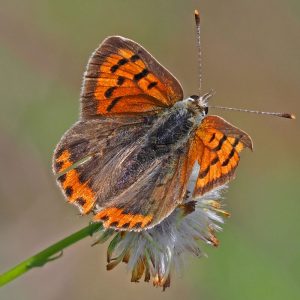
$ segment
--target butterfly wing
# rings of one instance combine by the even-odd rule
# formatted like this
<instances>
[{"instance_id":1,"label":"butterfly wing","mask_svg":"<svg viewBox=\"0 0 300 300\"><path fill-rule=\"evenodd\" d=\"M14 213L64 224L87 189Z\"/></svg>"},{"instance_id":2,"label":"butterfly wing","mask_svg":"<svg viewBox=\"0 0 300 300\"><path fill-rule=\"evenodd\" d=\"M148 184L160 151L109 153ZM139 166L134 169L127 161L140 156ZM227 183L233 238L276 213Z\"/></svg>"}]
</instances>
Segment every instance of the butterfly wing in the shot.
<instances>
[{"instance_id":1,"label":"butterfly wing","mask_svg":"<svg viewBox=\"0 0 300 300\"><path fill-rule=\"evenodd\" d=\"M83 214L89 213L93 208L97 199L97 193L101 193L102 189L99 185L104 184L111 172L108 167L115 168L114 164L119 162L118 158L125 148L130 152L135 141L148 130L146 125L141 126L142 119L118 118L104 118L106 119L84 120L78 121L64 135L55 150L53 158L53 172L58 176L57 180L65 195L68 201L78 206ZM96 189L95 183L98 180L100 191Z\"/></svg>"},{"instance_id":2,"label":"butterfly wing","mask_svg":"<svg viewBox=\"0 0 300 300\"><path fill-rule=\"evenodd\" d=\"M69 202L76 205L84 215L92 211L95 215L94 220L103 222L106 227L113 227L122 230L139 230L151 227L158 223L171 213L178 204L182 202L186 192L186 187L191 169L191 164L187 155L188 148L162 157L156 156L149 147L145 146L146 135L149 129L145 124L138 122L136 118L132 121L122 118L106 119L102 120L85 120L77 122L63 137L55 152L53 164L54 171L58 176L57 181Z\"/></svg>"},{"instance_id":3,"label":"butterfly wing","mask_svg":"<svg viewBox=\"0 0 300 300\"><path fill-rule=\"evenodd\" d=\"M114 227L123 230L133 230L138 231L142 229L147 229L152 227L159 223L168 216L183 199L185 195L185 187L179 182L182 176L185 172L185 155L177 154L178 155L166 157L164 160L155 160L137 180L137 181L113 199L107 203L103 209L95 210L96 214L94 220L99 221L103 221L105 227Z\"/></svg>"},{"instance_id":4,"label":"butterfly wing","mask_svg":"<svg viewBox=\"0 0 300 300\"><path fill-rule=\"evenodd\" d=\"M239 161L239 154L244 147L253 149L252 141L249 135L217 116L206 116L195 133L195 149L197 149L197 160L200 166L200 168L193 195L196 196L202 195L212 189L222 185L229 181L234 177L234 173Z\"/></svg>"},{"instance_id":5,"label":"butterfly wing","mask_svg":"<svg viewBox=\"0 0 300 300\"><path fill-rule=\"evenodd\" d=\"M81 113L82 118L91 118L101 115L118 115L131 114L131 115L158 111L171 106L177 101L183 99L183 92L181 86L174 76L157 62L143 47L131 40L118 36L113 36L105 39L98 49L94 52L89 60L84 77L81 95L82 110Z\"/></svg>"}]
</instances>

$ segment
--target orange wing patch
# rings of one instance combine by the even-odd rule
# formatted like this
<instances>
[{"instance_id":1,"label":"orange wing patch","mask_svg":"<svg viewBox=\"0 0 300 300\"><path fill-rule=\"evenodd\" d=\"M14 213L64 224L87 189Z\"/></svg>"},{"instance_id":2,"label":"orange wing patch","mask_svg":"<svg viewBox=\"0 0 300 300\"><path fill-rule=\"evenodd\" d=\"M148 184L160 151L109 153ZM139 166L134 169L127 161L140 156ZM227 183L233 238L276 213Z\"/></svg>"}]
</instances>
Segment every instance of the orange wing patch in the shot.
<instances>
[{"instance_id":1,"label":"orange wing patch","mask_svg":"<svg viewBox=\"0 0 300 300\"><path fill-rule=\"evenodd\" d=\"M95 221L102 221L104 226L104 227L108 228L109 227L114 227L120 229L135 229L135 230L144 228L152 221L153 217L152 215L148 215L146 216L139 214L128 214L124 213L123 209L115 208L116 207L112 207L108 208L105 208L95 215L94 220Z\"/></svg>"},{"instance_id":2,"label":"orange wing patch","mask_svg":"<svg viewBox=\"0 0 300 300\"><path fill-rule=\"evenodd\" d=\"M198 157L198 161L200 168L193 196L202 195L210 190L227 182L233 178L235 170L239 161L239 154L245 146L252 149L252 142L249 135L217 116L206 116L196 132L195 137L196 148L200 151Z\"/></svg>"},{"instance_id":3,"label":"orange wing patch","mask_svg":"<svg viewBox=\"0 0 300 300\"><path fill-rule=\"evenodd\" d=\"M87 182L83 183L80 181L78 172L76 169L72 169L61 175L57 179L57 180L65 195L68 201L69 202L75 204L80 209L83 214L89 213L93 207L96 201L94 192L92 191ZM75 163L71 161L71 154L69 150L63 150L62 152L57 154L57 157L54 162L54 167L55 173L63 173Z\"/></svg>"},{"instance_id":4,"label":"orange wing patch","mask_svg":"<svg viewBox=\"0 0 300 300\"><path fill-rule=\"evenodd\" d=\"M55 167L54 165L55 171L56 173L60 173L64 171L70 167L72 166L72 164L70 160L71 153L67 150L64 150L55 160Z\"/></svg>"},{"instance_id":5,"label":"orange wing patch","mask_svg":"<svg viewBox=\"0 0 300 300\"><path fill-rule=\"evenodd\" d=\"M89 213L93 207L96 201L94 192L92 191L87 182L83 183L79 180L79 175L76 169L73 169L62 175L57 179L67 198L69 202L74 204L79 207L79 208L83 214Z\"/></svg>"},{"instance_id":6,"label":"orange wing patch","mask_svg":"<svg viewBox=\"0 0 300 300\"><path fill-rule=\"evenodd\" d=\"M160 101L167 106L170 105L166 88L160 81L148 68L142 60L140 56L127 49L118 49L118 55L113 55L107 58L107 60L100 66L100 74L110 75L114 78L117 76L116 84L109 87L120 90L119 95L137 95L143 93L152 97ZM102 78L99 78L96 89L102 86Z\"/></svg>"},{"instance_id":7,"label":"orange wing patch","mask_svg":"<svg viewBox=\"0 0 300 300\"><path fill-rule=\"evenodd\" d=\"M173 105L177 101L183 98L182 88L176 79L165 69L144 49L138 44L130 40L120 37L110 37L105 40L95 52L90 59L85 73L81 97L82 105L82 117L89 117L96 115L133 114L147 113L160 110Z\"/></svg>"}]
</instances>

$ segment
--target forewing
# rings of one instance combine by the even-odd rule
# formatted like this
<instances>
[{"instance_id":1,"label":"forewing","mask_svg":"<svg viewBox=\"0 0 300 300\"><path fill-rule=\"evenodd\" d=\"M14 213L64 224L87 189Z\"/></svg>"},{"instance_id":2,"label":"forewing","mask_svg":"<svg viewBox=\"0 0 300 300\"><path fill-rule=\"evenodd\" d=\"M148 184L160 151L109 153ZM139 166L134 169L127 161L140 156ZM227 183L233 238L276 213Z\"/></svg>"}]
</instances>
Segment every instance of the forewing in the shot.
<instances>
[{"instance_id":1,"label":"forewing","mask_svg":"<svg viewBox=\"0 0 300 300\"><path fill-rule=\"evenodd\" d=\"M194 190L194 196L202 195L216 187L222 185L230 180L234 177L234 173L239 161L239 153L246 147L252 149L252 141L248 134L235 127L218 116L206 116L195 133L195 148L198 152L198 162L200 166L200 169Z\"/></svg>"},{"instance_id":2,"label":"forewing","mask_svg":"<svg viewBox=\"0 0 300 300\"><path fill-rule=\"evenodd\" d=\"M92 118L99 115L103 115L146 114L158 111L171 106L177 101L183 99L183 92L181 86L174 76L157 62L143 47L131 40L118 36L107 37L92 55L88 62L87 69L84 75L81 97L81 116L84 118Z\"/></svg>"}]
</instances>

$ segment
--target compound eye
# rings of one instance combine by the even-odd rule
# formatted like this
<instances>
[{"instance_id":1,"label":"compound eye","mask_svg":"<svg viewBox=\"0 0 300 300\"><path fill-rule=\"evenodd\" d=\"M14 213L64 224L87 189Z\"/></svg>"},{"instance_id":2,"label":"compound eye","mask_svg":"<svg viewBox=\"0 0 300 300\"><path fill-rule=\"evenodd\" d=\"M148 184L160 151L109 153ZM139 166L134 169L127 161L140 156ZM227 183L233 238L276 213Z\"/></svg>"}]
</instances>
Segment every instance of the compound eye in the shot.
<instances>
[{"instance_id":1,"label":"compound eye","mask_svg":"<svg viewBox=\"0 0 300 300\"><path fill-rule=\"evenodd\" d=\"M209 114L208 113L208 107L205 107L204 110L205 115Z\"/></svg>"}]
</instances>

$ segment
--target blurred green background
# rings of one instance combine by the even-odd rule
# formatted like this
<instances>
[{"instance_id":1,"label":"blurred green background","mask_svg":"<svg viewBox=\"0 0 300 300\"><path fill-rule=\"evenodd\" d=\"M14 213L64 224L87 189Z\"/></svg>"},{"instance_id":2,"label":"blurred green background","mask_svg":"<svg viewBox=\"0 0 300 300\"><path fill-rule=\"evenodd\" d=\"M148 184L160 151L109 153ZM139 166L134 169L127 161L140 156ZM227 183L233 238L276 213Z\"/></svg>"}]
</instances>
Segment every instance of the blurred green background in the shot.
<instances>
[{"instance_id":1,"label":"blurred green background","mask_svg":"<svg viewBox=\"0 0 300 300\"><path fill-rule=\"evenodd\" d=\"M105 37L116 34L132 38L147 49L180 80L187 96L197 92L197 66L194 29L193 9L201 9L202 30L204 90L214 89L217 93L212 102L217 105L299 113L300 107L300 1L254 0L200 1L166 0L136 1L130 0L106 1L1 1L0 11L0 127L0 229L1 235L0 270L3 271L38 251L86 225L90 217L80 217L75 207L66 204L56 184L51 171L51 158L54 147L67 128L77 120L79 105L78 101L82 75L89 56ZM0 299L142 299L281 299L299 299L300 293L299 189L300 183L299 122L240 113L213 111L249 133L254 140L255 152L243 152L237 175L226 195L226 208L232 213L219 236L221 243L218 249L203 246L209 258L189 258L181 278L173 278L172 287L164 293L144 283L132 284L124 266L109 272L105 271L105 246L90 247L92 239L87 238L66 251L62 258L40 269L35 269L0 290Z\"/></svg>"}]
</instances>

